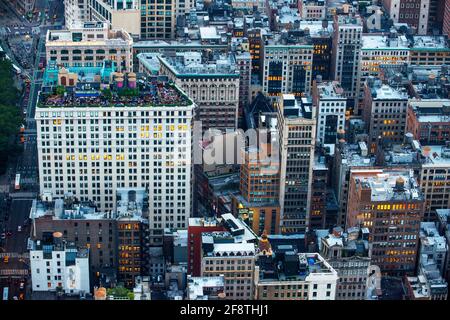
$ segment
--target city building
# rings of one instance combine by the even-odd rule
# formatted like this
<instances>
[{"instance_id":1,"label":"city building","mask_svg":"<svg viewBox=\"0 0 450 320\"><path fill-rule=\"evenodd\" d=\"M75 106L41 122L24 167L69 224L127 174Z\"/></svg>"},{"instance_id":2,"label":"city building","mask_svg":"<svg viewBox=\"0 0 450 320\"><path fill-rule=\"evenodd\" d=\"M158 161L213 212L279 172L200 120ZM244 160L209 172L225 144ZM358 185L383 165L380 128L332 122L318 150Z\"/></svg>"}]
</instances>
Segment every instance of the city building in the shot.
<instances>
[{"instance_id":1,"label":"city building","mask_svg":"<svg viewBox=\"0 0 450 320\"><path fill-rule=\"evenodd\" d=\"M406 300L447 300L448 290L448 286L447 282L440 277L436 271L423 269L424 267L420 265L421 271L417 277L406 277L405 281L406 293Z\"/></svg>"},{"instance_id":2,"label":"city building","mask_svg":"<svg viewBox=\"0 0 450 320\"><path fill-rule=\"evenodd\" d=\"M123 188L118 188L116 197L117 201L115 218L117 222L117 231L118 281L124 284L125 287L132 288L141 274L146 274L147 271L145 258L147 248L149 244L149 240L144 239L149 236L148 229L149 225L148 214L148 196L144 188L129 189Z\"/></svg>"},{"instance_id":3,"label":"city building","mask_svg":"<svg viewBox=\"0 0 450 320\"><path fill-rule=\"evenodd\" d=\"M188 274L189 274L195 277L199 277L201 273L201 269L202 251L201 247L202 243L202 233L212 233L218 231L224 231L226 230L222 224L215 218L190 218L188 228Z\"/></svg>"},{"instance_id":4,"label":"city building","mask_svg":"<svg viewBox=\"0 0 450 320\"><path fill-rule=\"evenodd\" d=\"M442 276L445 270L446 258L448 248L445 237L440 235L435 222L422 222L420 232L420 248L419 257L420 263L427 264L434 263L437 269Z\"/></svg>"},{"instance_id":5,"label":"city building","mask_svg":"<svg viewBox=\"0 0 450 320\"><path fill-rule=\"evenodd\" d=\"M30 262L32 289L34 291L61 292L70 295L76 295L90 292L89 249L79 249L72 243L67 243L62 237L62 233L56 232L47 238L34 241L30 250Z\"/></svg>"},{"instance_id":6,"label":"city building","mask_svg":"<svg viewBox=\"0 0 450 320\"><path fill-rule=\"evenodd\" d=\"M265 29L259 28L248 28L247 31L247 36L249 44L249 52L251 56L251 64L252 68L251 71L251 75L256 78L258 82L262 82L262 78L264 69L264 43L263 38L264 40Z\"/></svg>"},{"instance_id":7,"label":"city building","mask_svg":"<svg viewBox=\"0 0 450 320\"><path fill-rule=\"evenodd\" d=\"M65 24L68 29L72 28L81 23L88 21L89 19L88 0L64 0L64 10Z\"/></svg>"},{"instance_id":8,"label":"city building","mask_svg":"<svg viewBox=\"0 0 450 320\"><path fill-rule=\"evenodd\" d=\"M450 209L450 187L449 183L450 165L450 144L448 141L446 145L431 146L427 145L421 149L422 156L424 157L420 170L420 181L421 187L425 200L425 205L424 212L426 221L434 220L432 217L436 209Z\"/></svg>"},{"instance_id":9,"label":"city building","mask_svg":"<svg viewBox=\"0 0 450 320\"><path fill-rule=\"evenodd\" d=\"M403 141L405 132L408 101L408 94L403 90L399 90L388 85L382 84L380 80L369 77L366 83L363 104L363 119L366 123L370 139L369 144L369 149L371 153L375 153L380 144L397 143Z\"/></svg>"},{"instance_id":10,"label":"city building","mask_svg":"<svg viewBox=\"0 0 450 320\"><path fill-rule=\"evenodd\" d=\"M412 170L404 169L395 171L381 170L353 171L350 182L346 228L359 226L369 229L369 240L372 244L372 264L379 266L381 273L396 276L413 275L416 269L417 255L419 247L419 239L420 223L423 219L424 199Z\"/></svg>"},{"instance_id":11,"label":"city building","mask_svg":"<svg viewBox=\"0 0 450 320\"><path fill-rule=\"evenodd\" d=\"M135 278L135 285L133 289L134 299L135 300L151 300L151 286L150 277L144 276L145 277L139 276Z\"/></svg>"},{"instance_id":12,"label":"city building","mask_svg":"<svg viewBox=\"0 0 450 320\"><path fill-rule=\"evenodd\" d=\"M327 1L321 0L302 0L298 2L300 15L303 20L322 20L326 18L327 9L326 2Z\"/></svg>"},{"instance_id":13,"label":"city building","mask_svg":"<svg viewBox=\"0 0 450 320\"><path fill-rule=\"evenodd\" d=\"M364 96L364 85L369 76L377 77L380 72L380 65L401 65L409 63L409 42L405 35L398 36L396 32L392 31L387 36L381 35L364 34L362 37L361 60L359 67L359 85L360 83L359 96L360 100L362 100Z\"/></svg>"},{"instance_id":14,"label":"city building","mask_svg":"<svg viewBox=\"0 0 450 320\"><path fill-rule=\"evenodd\" d=\"M118 265L117 254L116 222L112 213L100 212L96 210L93 202L81 201L72 196L66 195L64 199L52 199L51 194L44 193L39 200L33 200L30 213L31 225L31 240L36 241L43 239L50 238L54 232L58 232L62 233L64 240L70 243L74 243L78 248L89 249L89 264L90 268L87 270L93 285L98 285L100 282L114 282ZM102 283L105 287L107 283Z\"/></svg>"},{"instance_id":15,"label":"city building","mask_svg":"<svg viewBox=\"0 0 450 320\"><path fill-rule=\"evenodd\" d=\"M257 241L258 237L245 222L235 217L231 214L224 214L219 218L220 222L223 227L223 231L203 232L201 236L200 248L201 256L201 277L224 276L226 299L232 299L245 300L252 299L253 289L253 274Z\"/></svg>"},{"instance_id":16,"label":"city building","mask_svg":"<svg viewBox=\"0 0 450 320\"><path fill-rule=\"evenodd\" d=\"M65 193L70 192L81 201L94 201L101 212L114 211L116 204L116 188L146 188L149 193L149 203L151 238L152 243L162 243L163 232L165 228L186 228L191 214L192 142L191 123L193 116L194 103L174 84L160 81L156 78L139 78L134 74L110 73L109 77L104 74L88 74L89 69L84 69L85 78L74 86L67 85L56 88L44 86L40 93L36 111L37 139L39 160L40 191L51 193L54 198L62 198Z\"/></svg>"},{"instance_id":17,"label":"city building","mask_svg":"<svg viewBox=\"0 0 450 320\"><path fill-rule=\"evenodd\" d=\"M114 29L110 30L107 23L99 22L86 22L81 25L67 30L47 30L45 45L46 49L46 58L48 62L55 61L58 65L62 65L66 67L97 67L102 66L105 60L111 60L115 65L117 70L123 72L131 72L133 69L133 63L132 50L133 40L129 34L122 29Z\"/></svg>"},{"instance_id":18,"label":"city building","mask_svg":"<svg viewBox=\"0 0 450 320\"><path fill-rule=\"evenodd\" d=\"M280 163L276 156L271 154L273 148L277 148L276 117L268 117L261 115L267 123L259 122L263 126L267 126L267 129L260 128L262 134L266 134L271 141L264 143L261 140L259 146L249 146L241 150L242 154L242 163L240 167L240 173L239 194L234 196L232 202L232 213L246 222L256 234L261 234L264 230L271 234L275 234L279 233L280 218L280 207L278 202L279 196L279 187L280 183L279 172Z\"/></svg>"},{"instance_id":19,"label":"city building","mask_svg":"<svg viewBox=\"0 0 450 320\"><path fill-rule=\"evenodd\" d=\"M311 101L304 97L300 102L293 94L284 94L278 98L277 107L278 116L277 120L279 136L280 156L280 187L281 229L281 233L300 233L305 232L309 223L309 219L312 179L312 175L314 160L315 141L316 131L316 112Z\"/></svg>"},{"instance_id":20,"label":"city building","mask_svg":"<svg viewBox=\"0 0 450 320\"><path fill-rule=\"evenodd\" d=\"M338 132L345 129L346 111L346 104L347 100L343 93L343 89L337 81L322 82L319 77L313 84L312 97L313 105L316 109L317 115L317 119L316 138L320 146L329 149L329 154L334 154L334 149L338 139Z\"/></svg>"},{"instance_id":21,"label":"city building","mask_svg":"<svg viewBox=\"0 0 450 320\"><path fill-rule=\"evenodd\" d=\"M311 205L310 206L309 221L308 230L314 230L324 228L331 222L327 218L327 189L329 174L329 169L326 162L325 156L316 153L314 163L312 175Z\"/></svg>"},{"instance_id":22,"label":"city building","mask_svg":"<svg viewBox=\"0 0 450 320\"><path fill-rule=\"evenodd\" d=\"M123 29L132 36L138 38L141 36L141 12L140 7L142 0L117 0L113 1L97 0L89 0L88 5L89 21L98 21L107 22L114 29Z\"/></svg>"},{"instance_id":23,"label":"city building","mask_svg":"<svg viewBox=\"0 0 450 320\"><path fill-rule=\"evenodd\" d=\"M440 234L444 236L446 241L447 249L450 248L450 231L449 227L450 221L450 209L437 209L436 212L438 229ZM447 284L450 280L450 255L447 251L447 253L444 264L444 270L442 274L443 278L447 281Z\"/></svg>"},{"instance_id":24,"label":"city building","mask_svg":"<svg viewBox=\"0 0 450 320\"><path fill-rule=\"evenodd\" d=\"M450 139L450 99L431 99L423 100L415 99L409 101L406 120L406 131L412 133L415 139L426 145L438 145L444 143Z\"/></svg>"},{"instance_id":25,"label":"city building","mask_svg":"<svg viewBox=\"0 0 450 320\"><path fill-rule=\"evenodd\" d=\"M268 41L264 46L264 56L263 79L262 83L263 87L262 92L270 96L278 96L281 94L293 94L296 96L303 96L310 93L311 85L312 69L314 48L312 44L306 42L302 43L285 43L280 39L273 39Z\"/></svg>"},{"instance_id":26,"label":"city building","mask_svg":"<svg viewBox=\"0 0 450 320\"><path fill-rule=\"evenodd\" d=\"M277 120L279 137L280 155L280 182L285 181L280 183L281 233L300 233L305 232L309 222L312 176L314 160L314 152L316 136L316 112L310 100L303 97L301 101L291 94L284 94L278 98L278 104L277 108L278 116Z\"/></svg>"},{"instance_id":27,"label":"city building","mask_svg":"<svg viewBox=\"0 0 450 320\"><path fill-rule=\"evenodd\" d=\"M319 74L322 78L322 80L331 80L331 63L332 55L333 33L333 24L327 20L317 21L307 20L309 21L301 21L299 29L305 33L305 36L309 37L314 47L311 80L314 81Z\"/></svg>"},{"instance_id":28,"label":"city building","mask_svg":"<svg viewBox=\"0 0 450 320\"><path fill-rule=\"evenodd\" d=\"M201 121L203 133L209 129L217 129L224 132L228 129L236 129L238 122L239 96L239 71L231 60L227 57L208 62L203 60L201 54L197 52L178 53L175 58L165 57L159 57L161 68L161 74L167 75L169 79L176 83L196 104L196 120Z\"/></svg>"},{"instance_id":29,"label":"city building","mask_svg":"<svg viewBox=\"0 0 450 320\"><path fill-rule=\"evenodd\" d=\"M140 31L141 39L175 39L177 16L186 14L192 8L194 0L164 0L156 3L155 1L149 0L140 0Z\"/></svg>"},{"instance_id":30,"label":"city building","mask_svg":"<svg viewBox=\"0 0 450 320\"><path fill-rule=\"evenodd\" d=\"M241 120L244 116L244 108L250 104L251 100L251 96L250 92L252 69L251 60L251 56L249 52L240 52L233 55L234 60L237 67L239 71L240 78L239 79L239 108L238 115Z\"/></svg>"},{"instance_id":31,"label":"city building","mask_svg":"<svg viewBox=\"0 0 450 320\"><path fill-rule=\"evenodd\" d=\"M265 12L266 2L265 0L256 0L258 1L250 0L231 0L231 7L235 10L243 10L249 12L253 12L255 9L261 12Z\"/></svg>"},{"instance_id":32,"label":"city building","mask_svg":"<svg viewBox=\"0 0 450 320\"><path fill-rule=\"evenodd\" d=\"M319 253L301 253L296 250L290 245L286 245L273 251L268 239L264 237L260 240L259 248L258 261L255 270L255 294L254 299L259 300L335 300L338 277L337 273L325 259Z\"/></svg>"},{"instance_id":33,"label":"city building","mask_svg":"<svg viewBox=\"0 0 450 320\"><path fill-rule=\"evenodd\" d=\"M369 155L369 154L366 142L361 141L356 144L347 143L342 138L336 146L334 160L332 178L332 184L339 207L339 211L337 219L337 226L346 227L346 218L348 202L348 195L350 180L352 174L352 170L358 170L369 169L375 165L375 157Z\"/></svg>"},{"instance_id":34,"label":"city building","mask_svg":"<svg viewBox=\"0 0 450 320\"><path fill-rule=\"evenodd\" d=\"M356 227L350 228L345 233L341 227L334 227L331 233L327 230L317 230L316 233L318 238L319 250L321 255L337 272L339 278L336 289L336 300L364 300L366 299L369 270L371 263L371 246L369 242L369 232L367 228L361 228Z\"/></svg>"},{"instance_id":35,"label":"city building","mask_svg":"<svg viewBox=\"0 0 450 320\"><path fill-rule=\"evenodd\" d=\"M212 277L193 277L189 275L187 279L187 300L218 300L222 299L226 297L224 276Z\"/></svg>"},{"instance_id":36,"label":"city building","mask_svg":"<svg viewBox=\"0 0 450 320\"><path fill-rule=\"evenodd\" d=\"M428 31L428 27L429 11L430 0L414 0L406 2L399 0L383 0L383 5L389 14L394 23L403 23L407 24L411 27L420 35L426 35Z\"/></svg>"},{"instance_id":37,"label":"city building","mask_svg":"<svg viewBox=\"0 0 450 320\"><path fill-rule=\"evenodd\" d=\"M419 264L417 277L406 277L405 281L407 290L407 298L414 300L446 300L448 292L448 284L443 277L445 275L446 257L448 250L447 241L444 236L440 236L435 222L422 222L420 230L420 241Z\"/></svg>"},{"instance_id":38,"label":"city building","mask_svg":"<svg viewBox=\"0 0 450 320\"><path fill-rule=\"evenodd\" d=\"M443 64L450 65L450 48L448 42L448 38L445 36L413 36L412 42L410 46L410 60L412 65L437 65L439 66Z\"/></svg>"},{"instance_id":39,"label":"city building","mask_svg":"<svg viewBox=\"0 0 450 320\"><path fill-rule=\"evenodd\" d=\"M225 284L225 289L226 299L235 300L252 300L254 289L254 271L255 267L257 238L244 222L237 219L230 214L223 214L222 218L227 226L229 231L202 233L202 239L201 246L202 250L201 273L201 277L215 277L223 275Z\"/></svg>"},{"instance_id":40,"label":"city building","mask_svg":"<svg viewBox=\"0 0 450 320\"><path fill-rule=\"evenodd\" d=\"M350 103L347 106L349 114L354 114L354 109L355 99L358 95L359 85L359 78L358 73L361 60L362 38L363 26L361 16L351 15L335 15L333 22L334 35L333 33L331 78L340 82L344 92L343 94L348 98Z\"/></svg>"}]
</instances>

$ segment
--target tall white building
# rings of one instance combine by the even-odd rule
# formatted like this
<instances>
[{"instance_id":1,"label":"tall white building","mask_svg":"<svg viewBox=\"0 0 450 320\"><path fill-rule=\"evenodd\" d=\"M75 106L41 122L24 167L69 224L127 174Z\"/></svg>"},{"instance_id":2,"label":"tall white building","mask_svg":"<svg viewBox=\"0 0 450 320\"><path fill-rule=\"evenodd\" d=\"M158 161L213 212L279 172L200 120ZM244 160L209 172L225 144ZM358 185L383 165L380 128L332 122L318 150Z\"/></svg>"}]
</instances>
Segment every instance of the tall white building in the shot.
<instances>
[{"instance_id":1,"label":"tall white building","mask_svg":"<svg viewBox=\"0 0 450 320\"><path fill-rule=\"evenodd\" d=\"M88 0L64 0L64 6L65 22L66 28L71 28L77 25L77 24L85 22L89 20Z\"/></svg>"},{"instance_id":2,"label":"tall white building","mask_svg":"<svg viewBox=\"0 0 450 320\"><path fill-rule=\"evenodd\" d=\"M89 69L84 69L84 78L79 80L72 86L66 85L63 93L45 85L40 93L35 117L37 125L40 185L41 192L51 192L54 198L62 198L65 193L70 193L80 200L93 200L101 211L111 211L115 209L116 201L116 192L118 188L146 188L149 195L149 210L152 214L150 229L161 231L165 228L186 228L188 219L191 213L192 137L191 123L194 115L194 103L173 84L160 82L155 79L137 80L135 74L110 73L109 77L100 71L93 75L88 74Z\"/></svg>"},{"instance_id":3,"label":"tall white building","mask_svg":"<svg viewBox=\"0 0 450 320\"><path fill-rule=\"evenodd\" d=\"M45 45L47 62L54 61L67 67L97 67L103 65L104 60L111 60L115 63L118 70L124 72L131 72L133 69L133 55L132 50L133 40L129 34L124 30L110 30L107 23L101 22L85 22L74 27L68 30L47 30Z\"/></svg>"},{"instance_id":4,"label":"tall white building","mask_svg":"<svg viewBox=\"0 0 450 320\"><path fill-rule=\"evenodd\" d=\"M346 98L343 95L343 90L338 81L320 82L316 80L313 86L313 104L316 108L317 112L317 141L323 146L330 148L330 154L334 154L334 148L337 141L337 132L345 129Z\"/></svg>"},{"instance_id":5,"label":"tall white building","mask_svg":"<svg viewBox=\"0 0 450 320\"><path fill-rule=\"evenodd\" d=\"M140 37L141 29L141 15L140 2L143 0L88 0L89 20L92 21L102 21L107 22L115 29L124 29L131 35L134 37Z\"/></svg>"},{"instance_id":6,"label":"tall white building","mask_svg":"<svg viewBox=\"0 0 450 320\"><path fill-rule=\"evenodd\" d=\"M74 244L69 244L62 240L60 233L55 233L52 240L47 241L41 240L34 242L30 253L30 265L33 291L55 291L60 288L65 294L73 294L86 293L90 292L89 252L88 249L77 249Z\"/></svg>"}]
</instances>

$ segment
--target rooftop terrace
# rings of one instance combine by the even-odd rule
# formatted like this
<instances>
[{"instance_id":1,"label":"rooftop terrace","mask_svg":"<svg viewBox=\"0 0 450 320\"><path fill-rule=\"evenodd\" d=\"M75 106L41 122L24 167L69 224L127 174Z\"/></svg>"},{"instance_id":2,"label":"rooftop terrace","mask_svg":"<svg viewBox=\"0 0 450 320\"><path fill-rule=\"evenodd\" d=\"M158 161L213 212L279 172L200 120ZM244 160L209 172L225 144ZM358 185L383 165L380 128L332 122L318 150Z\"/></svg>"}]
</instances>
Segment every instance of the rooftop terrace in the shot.
<instances>
[{"instance_id":1,"label":"rooftop terrace","mask_svg":"<svg viewBox=\"0 0 450 320\"><path fill-rule=\"evenodd\" d=\"M53 88L49 92L41 91L38 104L38 108L63 108L108 107L158 107L189 106L193 103L182 91L171 82L161 81L156 77L152 77L148 79L139 79L133 88L123 85L124 79L117 81L105 86L97 82L90 83L80 82L74 87L66 87L62 90L57 87Z\"/></svg>"}]
</instances>

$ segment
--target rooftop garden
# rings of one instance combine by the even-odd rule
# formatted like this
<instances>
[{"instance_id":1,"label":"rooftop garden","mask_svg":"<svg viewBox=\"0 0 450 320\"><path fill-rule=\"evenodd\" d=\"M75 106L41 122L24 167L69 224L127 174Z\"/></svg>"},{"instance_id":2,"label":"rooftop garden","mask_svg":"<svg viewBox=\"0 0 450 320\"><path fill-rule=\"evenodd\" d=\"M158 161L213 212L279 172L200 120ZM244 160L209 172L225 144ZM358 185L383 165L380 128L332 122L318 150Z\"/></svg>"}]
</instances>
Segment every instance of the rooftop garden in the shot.
<instances>
[{"instance_id":1,"label":"rooftop garden","mask_svg":"<svg viewBox=\"0 0 450 320\"><path fill-rule=\"evenodd\" d=\"M109 107L113 106L120 107L129 107L138 106L143 107L166 106L187 106L192 103L190 99L171 83L140 81L135 88L131 87L126 87L119 88L116 84L100 89L99 84L87 86L83 83L79 83L74 87L56 86L47 91L42 91L38 107L43 108L72 107Z\"/></svg>"}]
</instances>

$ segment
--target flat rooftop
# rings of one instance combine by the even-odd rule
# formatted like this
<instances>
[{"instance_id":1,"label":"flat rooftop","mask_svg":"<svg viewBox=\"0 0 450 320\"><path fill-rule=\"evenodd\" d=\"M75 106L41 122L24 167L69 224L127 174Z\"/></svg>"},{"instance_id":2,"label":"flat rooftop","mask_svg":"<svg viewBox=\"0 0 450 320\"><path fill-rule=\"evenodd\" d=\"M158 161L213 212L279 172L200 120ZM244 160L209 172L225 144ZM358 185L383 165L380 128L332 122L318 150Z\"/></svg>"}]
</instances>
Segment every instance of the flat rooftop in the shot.
<instances>
[{"instance_id":1,"label":"flat rooftop","mask_svg":"<svg viewBox=\"0 0 450 320\"><path fill-rule=\"evenodd\" d=\"M220 226L220 222L215 218L213 217L210 217L206 218L189 218L189 227L213 227Z\"/></svg>"},{"instance_id":2,"label":"flat rooftop","mask_svg":"<svg viewBox=\"0 0 450 320\"><path fill-rule=\"evenodd\" d=\"M328 21L328 25L325 29L323 26L323 22L322 21L302 20L301 22L300 20L300 25L299 29L302 30L308 29L311 37L331 36L333 32L333 26L332 21Z\"/></svg>"},{"instance_id":3,"label":"flat rooftop","mask_svg":"<svg viewBox=\"0 0 450 320\"><path fill-rule=\"evenodd\" d=\"M370 156L367 152L368 155L363 155L363 150L367 151L367 146L364 141L362 144L361 142L358 144L346 144L341 151L341 156L342 158L341 163L349 167L369 167L374 166L375 162L375 158Z\"/></svg>"},{"instance_id":4,"label":"flat rooftop","mask_svg":"<svg viewBox=\"0 0 450 320\"><path fill-rule=\"evenodd\" d=\"M139 221L143 219L144 209L148 200L147 194L144 188L118 188L116 192L117 199L116 206L116 215L118 219L125 220L130 220Z\"/></svg>"},{"instance_id":5,"label":"flat rooftop","mask_svg":"<svg viewBox=\"0 0 450 320\"><path fill-rule=\"evenodd\" d=\"M178 58L157 56L161 64L165 65L168 69L178 77L226 77L239 78L239 71L236 66L229 58L219 59L215 61L206 63L202 62L185 63L182 58L184 57L179 56Z\"/></svg>"},{"instance_id":6,"label":"flat rooftop","mask_svg":"<svg viewBox=\"0 0 450 320\"><path fill-rule=\"evenodd\" d=\"M450 51L447 40L446 40L445 36L414 36L413 39L412 49L417 50L425 50L423 51L437 50Z\"/></svg>"},{"instance_id":7,"label":"flat rooftop","mask_svg":"<svg viewBox=\"0 0 450 320\"><path fill-rule=\"evenodd\" d=\"M218 48L224 48L222 49L228 48L228 44L203 43L199 40L177 41L178 40L169 41L171 40L166 41L162 40L146 40L144 41L138 41L133 44L133 48L138 49L153 49L158 51L162 49L168 49L172 50L177 49L187 50L192 49L197 49Z\"/></svg>"},{"instance_id":8,"label":"flat rooftop","mask_svg":"<svg viewBox=\"0 0 450 320\"><path fill-rule=\"evenodd\" d=\"M408 96L406 92L407 91L401 91L394 88L388 85L384 84L380 85L382 86L375 86L372 90L372 99L375 100L408 100Z\"/></svg>"},{"instance_id":9,"label":"flat rooftop","mask_svg":"<svg viewBox=\"0 0 450 320\"><path fill-rule=\"evenodd\" d=\"M224 288L225 281L223 276L218 276L216 277L189 277L187 281L188 287L189 299L199 300L206 300L209 291L212 291L212 289L217 289L219 290Z\"/></svg>"},{"instance_id":10,"label":"flat rooftop","mask_svg":"<svg viewBox=\"0 0 450 320\"><path fill-rule=\"evenodd\" d=\"M132 37L124 30L108 30L107 28L103 28L102 36L99 38L100 29L96 30L94 34L97 37L87 37L87 35L92 33L87 27L85 31L82 27L81 29L63 30L48 30L46 37L46 45L51 46L100 46L108 44L109 45L119 45L123 44L132 45L133 41Z\"/></svg>"},{"instance_id":11,"label":"flat rooftop","mask_svg":"<svg viewBox=\"0 0 450 320\"><path fill-rule=\"evenodd\" d=\"M357 180L364 189L371 189L371 201L375 202L390 201L422 200L423 196L421 192L412 170L408 171L394 171L379 173L374 176L366 177L356 177Z\"/></svg>"},{"instance_id":12,"label":"flat rooftop","mask_svg":"<svg viewBox=\"0 0 450 320\"><path fill-rule=\"evenodd\" d=\"M382 50L409 50L408 43L406 36L400 36L393 38L389 38L388 36L380 35L370 35L364 34L362 37L362 50L373 50L377 49Z\"/></svg>"},{"instance_id":13,"label":"flat rooftop","mask_svg":"<svg viewBox=\"0 0 450 320\"><path fill-rule=\"evenodd\" d=\"M346 98L343 94L343 89L338 81L325 81L317 84L318 92L320 96L321 99L341 99L346 100Z\"/></svg>"},{"instance_id":14,"label":"flat rooftop","mask_svg":"<svg viewBox=\"0 0 450 320\"><path fill-rule=\"evenodd\" d=\"M444 122L450 122L450 99L431 99L427 100L411 100L409 104L412 108L415 114L418 121L423 123Z\"/></svg>"},{"instance_id":15,"label":"flat rooftop","mask_svg":"<svg viewBox=\"0 0 450 320\"><path fill-rule=\"evenodd\" d=\"M30 219L38 219L47 216L52 217L52 219L67 220L72 219L89 220L110 219L106 213L97 212L93 203L87 202L75 202L69 199L58 199L51 201L33 200L32 207L30 211Z\"/></svg>"}]
</instances>

